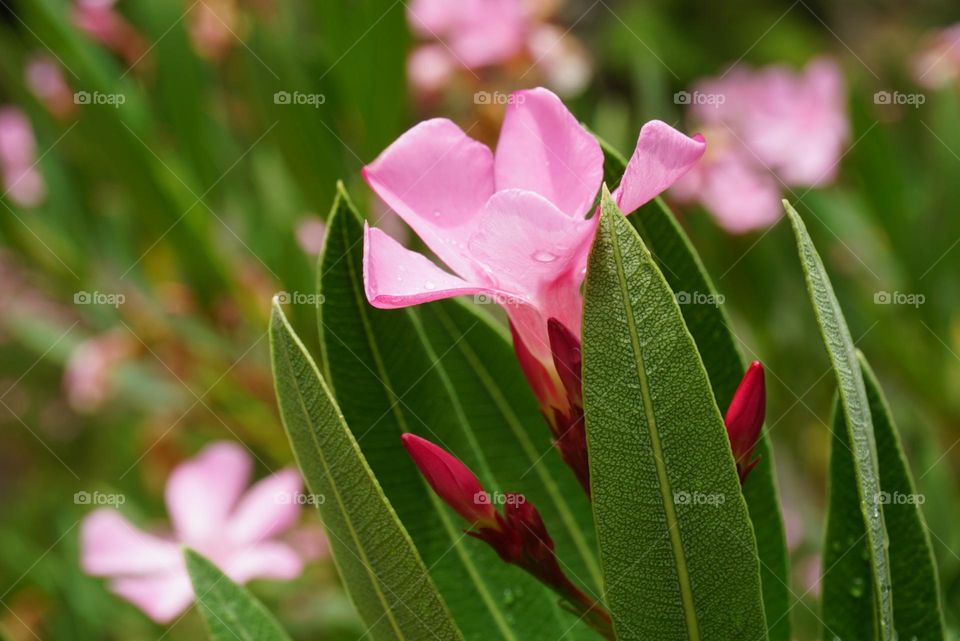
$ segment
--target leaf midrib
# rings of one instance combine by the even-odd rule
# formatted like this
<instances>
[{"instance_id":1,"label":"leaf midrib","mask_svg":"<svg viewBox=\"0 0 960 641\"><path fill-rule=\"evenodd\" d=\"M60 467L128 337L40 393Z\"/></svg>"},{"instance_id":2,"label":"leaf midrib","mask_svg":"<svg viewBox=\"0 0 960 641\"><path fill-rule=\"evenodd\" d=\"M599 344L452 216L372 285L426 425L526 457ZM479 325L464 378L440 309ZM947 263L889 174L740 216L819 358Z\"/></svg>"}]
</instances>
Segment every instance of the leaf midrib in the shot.
<instances>
[{"instance_id":1,"label":"leaf midrib","mask_svg":"<svg viewBox=\"0 0 960 641\"><path fill-rule=\"evenodd\" d=\"M479 574L473 561L462 545L463 536L458 533L444 507L428 487L426 492L451 542L487 608L490 612L497 627L505 637L514 641L519 641L497 607L485 583ZM400 399L396 397L392 382L387 372L378 346L373 339L372 327L364 303L359 294L361 290L352 258L349 255L346 262L358 313L364 328L364 334L373 357L378 376L383 384L394 415L403 433L411 432L402 411L399 409ZM350 239L346 225L342 225L344 243L348 244Z\"/></svg>"},{"instance_id":2,"label":"leaf midrib","mask_svg":"<svg viewBox=\"0 0 960 641\"><path fill-rule=\"evenodd\" d=\"M640 342L622 258L619 237L614 226L610 224L611 243L621 294L624 298L624 307L644 408L663 505L668 527L668 532L677 570L678 579L688 635L690 641L700 641L700 633L690 579L668 476L664 462L662 446L656 418L654 414L651 395L643 361L643 352Z\"/></svg>"}]
</instances>

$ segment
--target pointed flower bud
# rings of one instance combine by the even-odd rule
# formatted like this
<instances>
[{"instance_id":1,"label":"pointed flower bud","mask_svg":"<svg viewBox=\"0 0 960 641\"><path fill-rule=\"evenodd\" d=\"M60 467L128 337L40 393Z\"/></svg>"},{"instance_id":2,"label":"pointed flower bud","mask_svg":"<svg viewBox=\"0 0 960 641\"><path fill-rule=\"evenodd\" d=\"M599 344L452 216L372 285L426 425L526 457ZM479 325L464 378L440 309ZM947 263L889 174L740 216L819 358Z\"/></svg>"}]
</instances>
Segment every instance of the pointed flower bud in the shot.
<instances>
[{"instance_id":1,"label":"pointed flower bud","mask_svg":"<svg viewBox=\"0 0 960 641\"><path fill-rule=\"evenodd\" d=\"M758 361L753 361L750 365L735 393L725 415L724 420L741 480L742 483L751 469L755 466L759 459L751 460L752 453L760 434L764 420L766 398L763 365Z\"/></svg>"},{"instance_id":2,"label":"pointed flower bud","mask_svg":"<svg viewBox=\"0 0 960 641\"><path fill-rule=\"evenodd\" d=\"M479 481L466 465L442 448L409 432L401 436L404 447L423 476L439 497L466 520L481 527L499 528L496 511Z\"/></svg>"}]
</instances>

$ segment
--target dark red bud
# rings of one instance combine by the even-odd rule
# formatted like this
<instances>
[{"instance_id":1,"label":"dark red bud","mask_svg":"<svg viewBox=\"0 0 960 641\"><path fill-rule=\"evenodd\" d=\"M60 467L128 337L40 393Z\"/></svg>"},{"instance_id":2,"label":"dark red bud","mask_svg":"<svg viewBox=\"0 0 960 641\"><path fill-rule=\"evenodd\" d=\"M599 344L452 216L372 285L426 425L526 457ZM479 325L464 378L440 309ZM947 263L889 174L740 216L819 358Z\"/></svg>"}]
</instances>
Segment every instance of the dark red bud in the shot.
<instances>
[{"instance_id":1,"label":"dark red bud","mask_svg":"<svg viewBox=\"0 0 960 641\"><path fill-rule=\"evenodd\" d=\"M733 453L742 481L757 462L749 460L760 435L765 415L765 386L763 365L758 361L752 361L733 397L724 418Z\"/></svg>"},{"instance_id":2,"label":"dark red bud","mask_svg":"<svg viewBox=\"0 0 960 641\"><path fill-rule=\"evenodd\" d=\"M409 433L401 435L403 445L426 480L440 498L470 523L481 527L498 528L498 523L496 511L479 481L466 465L442 448L424 439Z\"/></svg>"}]
</instances>

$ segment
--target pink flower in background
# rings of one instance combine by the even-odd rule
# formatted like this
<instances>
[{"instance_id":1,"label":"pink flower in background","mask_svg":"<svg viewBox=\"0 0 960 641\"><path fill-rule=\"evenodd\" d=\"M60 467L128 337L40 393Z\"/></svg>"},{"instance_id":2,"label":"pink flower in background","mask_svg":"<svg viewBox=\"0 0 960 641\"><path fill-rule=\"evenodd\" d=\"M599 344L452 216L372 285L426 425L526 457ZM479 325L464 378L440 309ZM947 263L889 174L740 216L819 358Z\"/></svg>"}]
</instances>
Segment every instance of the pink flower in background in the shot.
<instances>
[{"instance_id":1,"label":"pink flower in background","mask_svg":"<svg viewBox=\"0 0 960 641\"><path fill-rule=\"evenodd\" d=\"M584 51L574 38L546 21L555 8L549 3L526 0L414 0L407 5L408 21L414 33L427 42L413 52L408 61L408 76L412 85L420 94L429 95L438 92L458 70L471 70L504 65L515 59L526 58L526 67L540 67L546 81L559 92L569 94L581 91L590 77L590 68Z\"/></svg>"},{"instance_id":2,"label":"pink flower in background","mask_svg":"<svg viewBox=\"0 0 960 641\"><path fill-rule=\"evenodd\" d=\"M36 207L46 196L46 186L42 176L36 168L36 143L30 122L23 112L13 107L2 107L0 111L0 175L3 185L3 195L24 207Z\"/></svg>"},{"instance_id":3,"label":"pink flower in background","mask_svg":"<svg viewBox=\"0 0 960 641\"><path fill-rule=\"evenodd\" d=\"M740 233L772 224L781 216L781 187L817 187L830 183L834 178L849 135L842 76L835 63L827 59L815 59L800 73L778 66L755 70L737 66L721 78L703 80L688 97L691 105L688 116L710 142L710 151L696 169L680 181L672 193L681 201L699 200L729 231Z\"/></svg>"},{"instance_id":4,"label":"pink flower in background","mask_svg":"<svg viewBox=\"0 0 960 641\"><path fill-rule=\"evenodd\" d=\"M71 353L65 369L63 384L69 403L74 410L83 413L91 413L98 409L108 397L111 391L112 376L118 365L135 351L136 346L130 334L118 332L107 332L82 342Z\"/></svg>"},{"instance_id":5,"label":"pink flower in background","mask_svg":"<svg viewBox=\"0 0 960 641\"><path fill-rule=\"evenodd\" d=\"M115 8L116 0L75 0L72 15L73 24L92 38L118 54L131 64L138 62L148 49L143 37Z\"/></svg>"},{"instance_id":6,"label":"pink flower in background","mask_svg":"<svg viewBox=\"0 0 960 641\"><path fill-rule=\"evenodd\" d=\"M326 236L327 231L325 222L318 216L311 214L303 217L296 223L295 235L298 243L302 250L309 255L315 256L319 255L322 251Z\"/></svg>"},{"instance_id":7,"label":"pink flower in background","mask_svg":"<svg viewBox=\"0 0 960 641\"><path fill-rule=\"evenodd\" d=\"M33 95L55 116L59 118L64 118L70 115L75 109L73 94L64 76L63 71L56 60L46 55L40 54L31 57L25 67L25 83Z\"/></svg>"},{"instance_id":8,"label":"pink flower in background","mask_svg":"<svg viewBox=\"0 0 960 641\"><path fill-rule=\"evenodd\" d=\"M248 489L252 468L251 456L239 444L220 441L208 446L195 457L177 466L167 481L165 499L173 530L165 535L145 532L130 523L114 508L100 508L85 517L80 534L82 568L89 574L109 578L109 589L138 607L158 623L170 622L192 604L194 596L180 548L184 546L194 549L211 560L236 582L243 583L256 578L288 580L301 574L304 559L294 546L276 538L294 527L301 510L296 497L301 490L300 476L294 469L284 469L256 483Z\"/></svg>"},{"instance_id":9,"label":"pink flower in background","mask_svg":"<svg viewBox=\"0 0 960 641\"><path fill-rule=\"evenodd\" d=\"M917 53L912 61L912 70L914 78L918 84L931 89L938 89L957 82L960 78L960 22L928 35L924 44Z\"/></svg>"},{"instance_id":10,"label":"pink flower in background","mask_svg":"<svg viewBox=\"0 0 960 641\"><path fill-rule=\"evenodd\" d=\"M567 415L552 422L558 443L567 430L559 425L577 422L569 413L575 401L566 391L557 364L557 343L573 341L579 346L582 309L581 284L598 216L586 217L592 210L603 178L603 155L599 145L551 91L541 88L515 92L510 98L495 154L485 145L470 138L449 119L428 119L407 131L362 172L374 192L403 219L453 274L440 268L423 255L407 249L378 228L365 229L364 274L366 296L372 305L388 310L461 295L501 305L509 315L517 356L547 416ZM695 164L706 147L701 140L689 138L660 121L651 121L644 126L620 184L612 195L627 214L669 187Z\"/></svg>"}]
</instances>

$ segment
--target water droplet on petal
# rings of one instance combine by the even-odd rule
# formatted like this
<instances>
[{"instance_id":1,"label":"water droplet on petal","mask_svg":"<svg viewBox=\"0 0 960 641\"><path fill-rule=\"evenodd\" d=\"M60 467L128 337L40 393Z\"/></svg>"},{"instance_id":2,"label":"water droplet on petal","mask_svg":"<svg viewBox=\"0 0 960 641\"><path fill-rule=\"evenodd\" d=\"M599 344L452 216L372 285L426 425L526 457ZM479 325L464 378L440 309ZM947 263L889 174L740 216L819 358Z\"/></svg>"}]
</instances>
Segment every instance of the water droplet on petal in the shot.
<instances>
[{"instance_id":1,"label":"water droplet on petal","mask_svg":"<svg viewBox=\"0 0 960 641\"><path fill-rule=\"evenodd\" d=\"M431 290L435 289L436 285L432 282L427 281L424 285L424 289Z\"/></svg>"},{"instance_id":2,"label":"water droplet on petal","mask_svg":"<svg viewBox=\"0 0 960 641\"><path fill-rule=\"evenodd\" d=\"M441 211L439 210L435 210L433 213L433 217L435 218L439 218L441 215Z\"/></svg>"},{"instance_id":3,"label":"water droplet on petal","mask_svg":"<svg viewBox=\"0 0 960 641\"><path fill-rule=\"evenodd\" d=\"M532 258L536 261L542 263L549 263L554 261L558 258L556 255L550 252L543 250L539 250L533 253Z\"/></svg>"}]
</instances>

